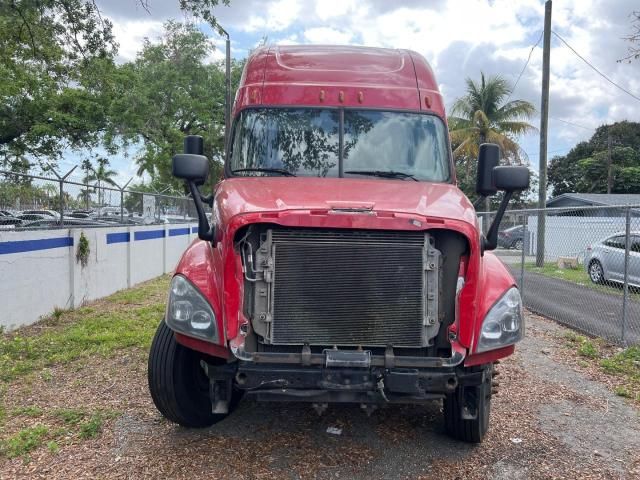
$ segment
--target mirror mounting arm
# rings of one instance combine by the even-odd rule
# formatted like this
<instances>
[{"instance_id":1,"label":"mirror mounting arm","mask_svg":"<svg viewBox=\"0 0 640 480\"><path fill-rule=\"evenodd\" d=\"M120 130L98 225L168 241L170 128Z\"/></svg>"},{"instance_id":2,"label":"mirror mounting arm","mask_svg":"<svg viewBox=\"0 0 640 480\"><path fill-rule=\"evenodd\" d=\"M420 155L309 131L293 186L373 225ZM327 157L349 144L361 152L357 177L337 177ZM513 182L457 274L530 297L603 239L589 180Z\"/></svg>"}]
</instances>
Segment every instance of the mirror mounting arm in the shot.
<instances>
[{"instance_id":1,"label":"mirror mounting arm","mask_svg":"<svg viewBox=\"0 0 640 480\"><path fill-rule=\"evenodd\" d=\"M208 205L211 209L213 206L214 198L213 194L207 195L209 196L203 196L201 193L200 195L201 201Z\"/></svg>"},{"instance_id":2,"label":"mirror mounting arm","mask_svg":"<svg viewBox=\"0 0 640 480\"><path fill-rule=\"evenodd\" d=\"M198 237L203 240L210 241L215 245L215 226L210 226L204 210L203 200L208 200L204 197L203 197L194 181L188 181L187 184L195 204L198 217Z\"/></svg>"},{"instance_id":3,"label":"mirror mounting arm","mask_svg":"<svg viewBox=\"0 0 640 480\"><path fill-rule=\"evenodd\" d=\"M487 235L482 237L481 248L481 254L488 250L493 250L497 247L498 237L498 230L505 212L514 192L511 190L505 191L505 192L494 219L487 233Z\"/></svg>"}]
</instances>

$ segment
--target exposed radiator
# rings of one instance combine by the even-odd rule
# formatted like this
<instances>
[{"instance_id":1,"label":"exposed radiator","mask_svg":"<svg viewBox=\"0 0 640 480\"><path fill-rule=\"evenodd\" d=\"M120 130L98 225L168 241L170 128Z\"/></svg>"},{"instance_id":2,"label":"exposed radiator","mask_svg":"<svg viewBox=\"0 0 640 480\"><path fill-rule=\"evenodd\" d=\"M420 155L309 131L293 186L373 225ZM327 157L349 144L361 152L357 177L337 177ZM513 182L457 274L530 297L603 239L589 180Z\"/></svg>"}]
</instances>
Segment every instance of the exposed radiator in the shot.
<instances>
[{"instance_id":1,"label":"exposed radiator","mask_svg":"<svg viewBox=\"0 0 640 480\"><path fill-rule=\"evenodd\" d=\"M261 243L259 264L266 265L264 275L268 301L263 303L264 313L259 315L267 320L266 343L282 345L371 346L422 347L428 345L431 338L437 334L438 322L437 296L438 289L439 253L433 246L431 236L423 232L407 232L356 230L271 229L267 231Z\"/></svg>"}]
</instances>

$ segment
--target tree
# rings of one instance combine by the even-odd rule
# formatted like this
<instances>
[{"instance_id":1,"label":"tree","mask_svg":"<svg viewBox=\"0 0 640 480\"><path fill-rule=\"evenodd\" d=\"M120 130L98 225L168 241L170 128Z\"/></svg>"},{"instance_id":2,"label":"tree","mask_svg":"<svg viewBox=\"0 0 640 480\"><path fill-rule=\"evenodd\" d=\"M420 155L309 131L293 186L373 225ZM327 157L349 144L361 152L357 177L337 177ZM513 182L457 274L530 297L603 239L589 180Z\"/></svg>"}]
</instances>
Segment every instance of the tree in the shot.
<instances>
[{"instance_id":1,"label":"tree","mask_svg":"<svg viewBox=\"0 0 640 480\"><path fill-rule=\"evenodd\" d=\"M109 160L103 157L99 157L97 160L97 167L94 167L89 163L91 170L86 179L86 183L96 181L97 183L96 187L98 192L98 206L103 206L103 189L102 191L103 184L108 184L113 186L117 186L113 178L118 175L116 171L108 169L109 164ZM82 165L84 169L87 166L84 160Z\"/></svg>"},{"instance_id":2,"label":"tree","mask_svg":"<svg viewBox=\"0 0 640 480\"><path fill-rule=\"evenodd\" d=\"M636 61L640 56L640 49L637 44L640 44L640 11L633 11L629 16L631 19L631 33L624 37L623 38L632 44L628 46L627 55L623 58L617 61L620 62L630 62L635 59Z\"/></svg>"},{"instance_id":3,"label":"tree","mask_svg":"<svg viewBox=\"0 0 640 480\"><path fill-rule=\"evenodd\" d=\"M574 192L587 193L606 193L609 165L609 137L611 141L611 170L613 182L612 193L640 193L640 175L640 123L624 121L608 125L604 125L598 128L589 141L579 143L563 156L556 156L551 160L548 171L549 185L553 187L553 196Z\"/></svg>"},{"instance_id":4,"label":"tree","mask_svg":"<svg viewBox=\"0 0 640 480\"><path fill-rule=\"evenodd\" d=\"M113 59L116 49L111 23L101 17L93 2L80 0L11 0L0 2L0 165L19 170L29 167L25 159L35 158L42 164L53 162L66 147L79 148L97 144L106 120L105 109L109 102L104 93L109 76L104 74L113 69Z\"/></svg>"},{"instance_id":5,"label":"tree","mask_svg":"<svg viewBox=\"0 0 640 480\"><path fill-rule=\"evenodd\" d=\"M516 140L519 136L537 130L526 121L534 114L535 108L530 102L523 100L509 100L513 88L506 80L499 76L486 77L482 71L479 84L470 78L466 79L466 94L454 102L449 122L451 140L459 173L461 186L465 187L467 195L473 198L475 163L478 155L479 145L486 142L498 144L501 148L503 156L508 163L521 163L524 155Z\"/></svg>"},{"instance_id":6,"label":"tree","mask_svg":"<svg viewBox=\"0 0 640 480\"><path fill-rule=\"evenodd\" d=\"M153 180L181 187L181 183L171 176L171 159L174 154L181 152L184 136L193 134L204 136L206 153L210 160L213 172L212 182L221 174L224 142L224 126L225 76L223 62L206 63L213 47L204 34L194 25L169 22L165 26L165 34L157 44L147 40L136 61L122 66L120 74L122 81L110 111L111 130L106 137L109 144L113 146L120 142L144 145L136 160L139 174L148 173ZM234 90L239 82L243 63L234 61L232 65L232 83Z\"/></svg>"}]
</instances>

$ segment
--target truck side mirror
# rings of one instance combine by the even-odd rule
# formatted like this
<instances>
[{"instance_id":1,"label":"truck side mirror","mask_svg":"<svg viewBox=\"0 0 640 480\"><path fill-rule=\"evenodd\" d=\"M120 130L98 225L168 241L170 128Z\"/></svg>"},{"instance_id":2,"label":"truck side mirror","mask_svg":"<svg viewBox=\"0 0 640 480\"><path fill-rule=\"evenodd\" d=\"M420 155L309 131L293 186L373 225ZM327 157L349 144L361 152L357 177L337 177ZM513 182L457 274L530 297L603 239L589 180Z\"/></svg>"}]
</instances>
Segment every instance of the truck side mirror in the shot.
<instances>
[{"instance_id":1,"label":"truck side mirror","mask_svg":"<svg viewBox=\"0 0 640 480\"><path fill-rule=\"evenodd\" d=\"M514 192L525 190L529 187L529 169L524 166L499 166L500 148L494 144L481 144L478 159L478 169L476 185L476 191L480 196L479 200L494 194L499 190L505 192L492 223L486 236L482 238L482 252L495 249L497 245L498 229L509 202Z\"/></svg>"},{"instance_id":2,"label":"truck side mirror","mask_svg":"<svg viewBox=\"0 0 640 480\"><path fill-rule=\"evenodd\" d=\"M493 171L499 164L500 154L500 150L499 146L495 144L486 143L480 145L477 163L476 193L482 197L488 197L496 194L498 190L494 182Z\"/></svg>"},{"instance_id":3,"label":"truck side mirror","mask_svg":"<svg viewBox=\"0 0 640 480\"><path fill-rule=\"evenodd\" d=\"M172 174L177 178L185 180L195 204L198 217L198 237L203 240L213 241L215 237L215 227L210 226L204 210L203 201L209 202L213 198L204 198L198 189L198 185L204 184L207 178L209 170L209 163L207 157L203 155L203 141L202 137L196 136L186 136L184 143L184 147L185 153L174 155L172 159Z\"/></svg>"},{"instance_id":4,"label":"truck side mirror","mask_svg":"<svg viewBox=\"0 0 640 480\"><path fill-rule=\"evenodd\" d=\"M201 185L206 181L208 175L209 165L208 159L203 155L184 153L184 154L175 154L172 159L172 174L177 178L178 178Z\"/></svg>"},{"instance_id":5,"label":"truck side mirror","mask_svg":"<svg viewBox=\"0 0 640 480\"><path fill-rule=\"evenodd\" d=\"M502 191L519 191L526 190L529 186L529 180L530 174L529 169L525 166L498 166L493 169L493 181L496 188Z\"/></svg>"}]
</instances>

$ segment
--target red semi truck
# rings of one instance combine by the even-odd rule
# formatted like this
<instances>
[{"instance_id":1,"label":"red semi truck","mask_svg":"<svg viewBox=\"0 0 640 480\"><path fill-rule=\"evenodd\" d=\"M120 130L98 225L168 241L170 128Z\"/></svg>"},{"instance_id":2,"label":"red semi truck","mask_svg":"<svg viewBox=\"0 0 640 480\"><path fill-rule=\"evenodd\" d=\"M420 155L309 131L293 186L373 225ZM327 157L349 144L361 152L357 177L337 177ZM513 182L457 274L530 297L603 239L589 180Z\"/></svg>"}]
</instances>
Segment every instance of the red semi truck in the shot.
<instances>
[{"instance_id":1,"label":"red semi truck","mask_svg":"<svg viewBox=\"0 0 640 480\"><path fill-rule=\"evenodd\" d=\"M505 191L497 216L486 235L481 232L473 205L457 186L443 102L432 70L425 59L414 51L355 47L309 46L261 48L248 57L230 117L223 179L206 198L197 187L205 182L209 168L200 136L185 138L185 153L173 157L173 175L186 181L195 201L199 219L198 237L184 253L171 282L167 308L151 347L148 374L151 396L161 414L184 427L206 427L230 414L243 394L261 401L309 402L321 413L331 402L359 403L367 413L386 404L417 404L442 400L447 433L463 441L480 442L488 428L494 362L511 354L524 333L524 320L518 286L503 264L490 251L496 246L499 223L512 193L528 187L529 175L527 167L499 166L499 147L485 143L480 149L476 190L481 198ZM211 223L205 213L205 204L212 206Z\"/></svg>"}]
</instances>

